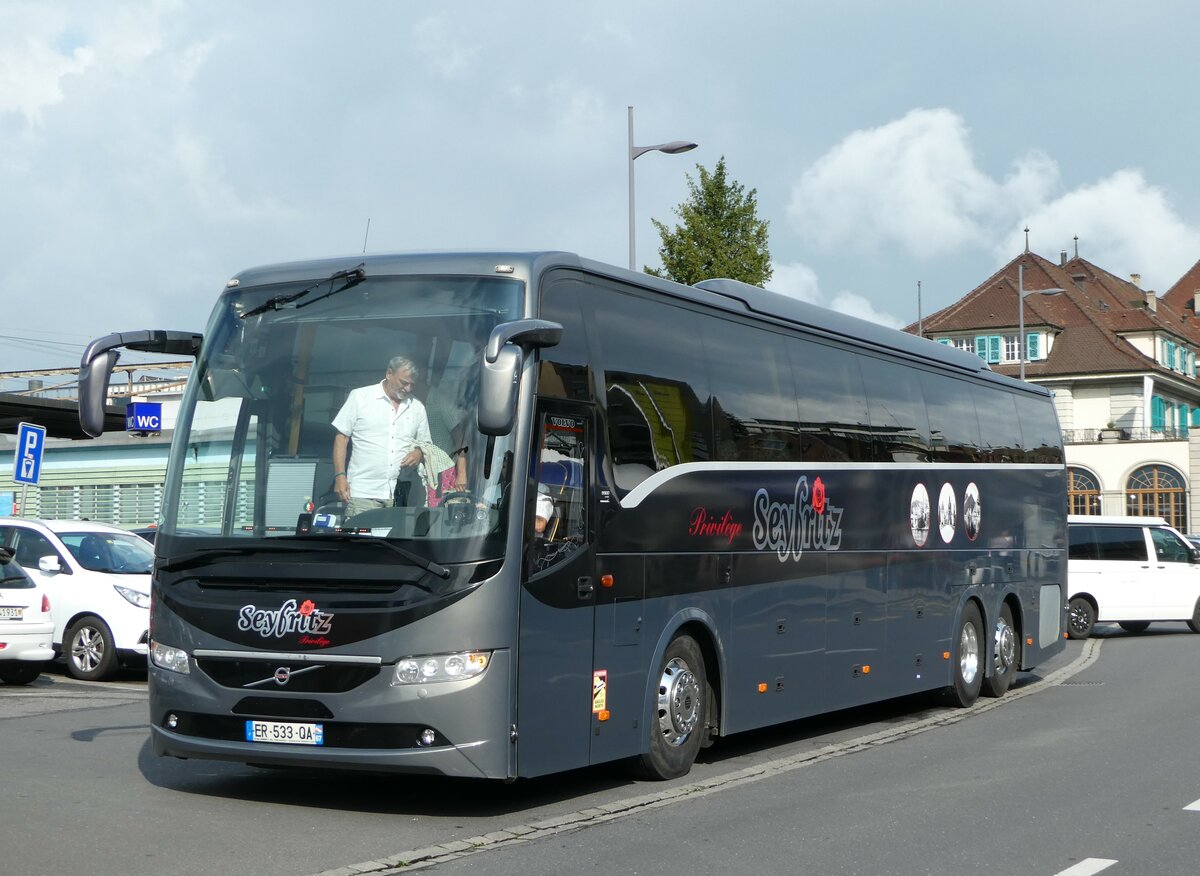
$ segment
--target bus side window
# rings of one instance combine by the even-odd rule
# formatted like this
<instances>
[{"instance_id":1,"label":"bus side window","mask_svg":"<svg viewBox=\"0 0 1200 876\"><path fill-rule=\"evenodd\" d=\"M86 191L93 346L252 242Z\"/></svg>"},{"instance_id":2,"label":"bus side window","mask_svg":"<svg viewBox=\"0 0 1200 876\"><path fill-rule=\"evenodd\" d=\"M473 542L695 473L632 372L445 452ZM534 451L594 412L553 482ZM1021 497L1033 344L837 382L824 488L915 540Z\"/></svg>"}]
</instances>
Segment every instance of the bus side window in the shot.
<instances>
[{"instance_id":1,"label":"bus side window","mask_svg":"<svg viewBox=\"0 0 1200 876\"><path fill-rule=\"evenodd\" d=\"M587 433L585 421L572 415L542 413L540 450L536 466L537 493L531 504L529 568L530 575L549 568L565 560L587 541Z\"/></svg>"}]
</instances>

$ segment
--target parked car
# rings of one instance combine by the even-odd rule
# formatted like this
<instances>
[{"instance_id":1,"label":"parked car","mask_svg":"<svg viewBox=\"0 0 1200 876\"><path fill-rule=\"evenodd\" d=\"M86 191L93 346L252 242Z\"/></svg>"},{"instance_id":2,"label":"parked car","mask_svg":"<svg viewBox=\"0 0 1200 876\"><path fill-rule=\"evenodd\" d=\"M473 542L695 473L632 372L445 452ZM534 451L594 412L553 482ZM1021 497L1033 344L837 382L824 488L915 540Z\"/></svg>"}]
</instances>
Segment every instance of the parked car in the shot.
<instances>
[{"instance_id":1,"label":"parked car","mask_svg":"<svg viewBox=\"0 0 1200 876\"><path fill-rule=\"evenodd\" d=\"M1142 632L1154 621L1186 621L1193 632L1200 632L1200 550L1159 517L1070 516L1068 520L1069 540L1068 579L1068 633L1071 638L1088 638L1096 622L1115 622L1128 632Z\"/></svg>"},{"instance_id":2,"label":"parked car","mask_svg":"<svg viewBox=\"0 0 1200 876\"><path fill-rule=\"evenodd\" d=\"M134 528L130 531L153 545L159 530L156 526ZM214 534L211 530L198 529L194 528L176 528L173 533L181 535L198 535L203 536Z\"/></svg>"},{"instance_id":3,"label":"parked car","mask_svg":"<svg viewBox=\"0 0 1200 876\"><path fill-rule=\"evenodd\" d=\"M150 573L153 560L152 548L146 541L119 527L87 521L38 520L0 517L0 545L10 547L32 578L47 590L54 621L53 641L55 649L65 657L68 674L78 679L99 680L111 676L122 662L144 667L148 650Z\"/></svg>"},{"instance_id":4,"label":"parked car","mask_svg":"<svg viewBox=\"0 0 1200 876\"><path fill-rule=\"evenodd\" d=\"M37 678L46 663L54 658L52 639L54 627L50 602L45 592L13 557L12 550L0 547L0 682L7 684L28 684Z\"/></svg>"}]
</instances>

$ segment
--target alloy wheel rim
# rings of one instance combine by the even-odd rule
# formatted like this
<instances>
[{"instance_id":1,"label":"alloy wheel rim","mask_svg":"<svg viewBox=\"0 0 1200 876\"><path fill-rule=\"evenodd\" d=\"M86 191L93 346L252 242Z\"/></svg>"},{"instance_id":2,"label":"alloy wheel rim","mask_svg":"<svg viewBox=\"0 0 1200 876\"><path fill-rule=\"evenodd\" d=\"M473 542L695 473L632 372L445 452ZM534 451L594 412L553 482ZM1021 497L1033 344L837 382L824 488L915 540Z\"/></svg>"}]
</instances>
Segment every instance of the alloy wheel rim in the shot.
<instances>
[{"instance_id":1,"label":"alloy wheel rim","mask_svg":"<svg viewBox=\"0 0 1200 876\"><path fill-rule=\"evenodd\" d=\"M964 683L968 686L972 685L979 671L980 657L979 638L974 624L969 623L964 626L960 639L960 672Z\"/></svg>"},{"instance_id":2,"label":"alloy wheel rim","mask_svg":"<svg viewBox=\"0 0 1200 876\"><path fill-rule=\"evenodd\" d=\"M684 743L698 723L700 704L700 685L697 678L685 661L675 656L664 666L658 690L658 708L659 728L664 740L668 745L677 746Z\"/></svg>"},{"instance_id":3,"label":"alloy wheel rim","mask_svg":"<svg viewBox=\"0 0 1200 876\"><path fill-rule=\"evenodd\" d=\"M84 672L93 672L102 660L104 655L104 646L103 639L95 629L88 627L83 627L77 634L72 645L72 658L77 668Z\"/></svg>"}]
</instances>

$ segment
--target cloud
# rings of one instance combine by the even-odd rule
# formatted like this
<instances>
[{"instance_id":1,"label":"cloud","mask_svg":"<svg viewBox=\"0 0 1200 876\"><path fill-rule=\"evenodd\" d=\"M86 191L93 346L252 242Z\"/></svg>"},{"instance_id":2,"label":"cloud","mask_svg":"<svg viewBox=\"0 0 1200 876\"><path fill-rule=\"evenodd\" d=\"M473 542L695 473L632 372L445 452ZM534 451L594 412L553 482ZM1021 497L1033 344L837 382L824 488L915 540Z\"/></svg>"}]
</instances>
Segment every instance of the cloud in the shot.
<instances>
[{"instance_id":1,"label":"cloud","mask_svg":"<svg viewBox=\"0 0 1200 876\"><path fill-rule=\"evenodd\" d=\"M899 328L907 323L887 313L876 309L870 301L862 296L844 290L832 296L826 296L821 292L818 276L811 268L799 262L791 263L774 263L772 278L766 288L812 304L893 328Z\"/></svg>"},{"instance_id":2,"label":"cloud","mask_svg":"<svg viewBox=\"0 0 1200 876\"><path fill-rule=\"evenodd\" d=\"M977 167L964 120L948 109L915 109L894 122L850 134L809 168L793 189L787 215L800 236L826 251L850 245L871 250L886 244L898 244L912 256L928 259L969 247L985 247L993 241L996 222L1039 204L1058 183L1058 166L1044 154L1033 152L1017 161L1012 174L1006 180L995 181Z\"/></svg>"},{"instance_id":3,"label":"cloud","mask_svg":"<svg viewBox=\"0 0 1200 876\"><path fill-rule=\"evenodd\" d=\"M1093 184L1081 187L1036 207L1028 216L1028 226L1036 230L1036 240L1053 240L1053 255L1061 248L1073 254L1074 235L1080 237L1080 255L1117 275L1142 273L1144 287L1164 292L1194 263L1200 250L1200 229L1189 225L1177 214L1163 188L1149 184L1140 170L1123 169ZM1006 260L1025 245L1023 227L1012 227L995 249L996 258Z\"/></svg>"}]
</instances>

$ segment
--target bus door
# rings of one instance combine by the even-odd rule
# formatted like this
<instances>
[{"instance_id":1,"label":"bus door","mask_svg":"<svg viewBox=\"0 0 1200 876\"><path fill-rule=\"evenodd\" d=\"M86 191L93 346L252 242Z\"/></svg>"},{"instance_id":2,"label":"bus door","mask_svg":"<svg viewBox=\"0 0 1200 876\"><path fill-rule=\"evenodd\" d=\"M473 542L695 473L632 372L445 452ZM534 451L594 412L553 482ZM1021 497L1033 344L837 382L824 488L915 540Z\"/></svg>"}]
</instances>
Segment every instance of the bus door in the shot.
<instances>
[{"instance_id":1,"label":"bus door","mask_svg":"<svg viewBox=\"0 0 1200 876\"><path fill-rule=\"evenodd\" d=\"M529 777L588 765L592 715L593 618L597 587L594 544L593 476L589 446L592 435L592 411L588 405L539 398L537 433L524 518L525 536L519 615L517 719L517 774Z\"/></svg>"}]
</instances>

